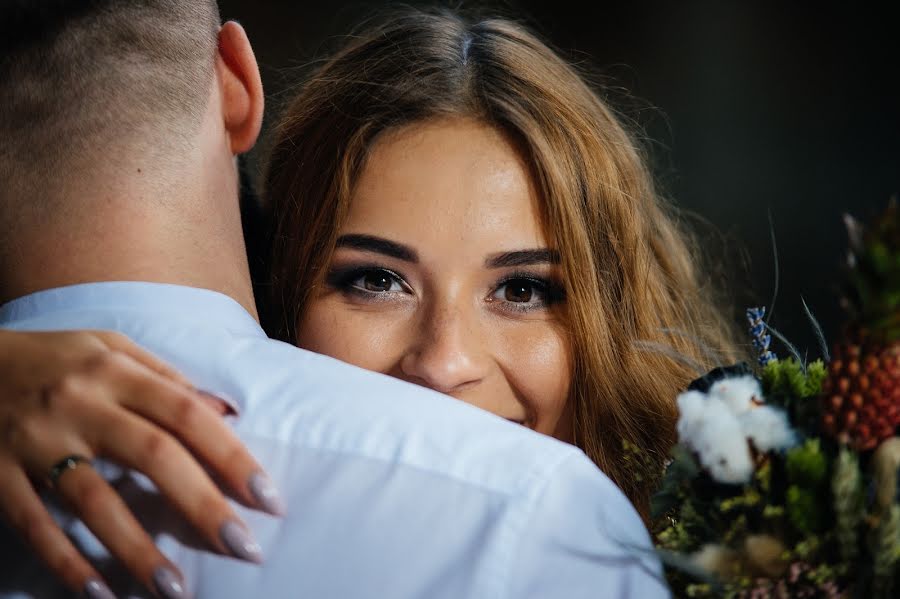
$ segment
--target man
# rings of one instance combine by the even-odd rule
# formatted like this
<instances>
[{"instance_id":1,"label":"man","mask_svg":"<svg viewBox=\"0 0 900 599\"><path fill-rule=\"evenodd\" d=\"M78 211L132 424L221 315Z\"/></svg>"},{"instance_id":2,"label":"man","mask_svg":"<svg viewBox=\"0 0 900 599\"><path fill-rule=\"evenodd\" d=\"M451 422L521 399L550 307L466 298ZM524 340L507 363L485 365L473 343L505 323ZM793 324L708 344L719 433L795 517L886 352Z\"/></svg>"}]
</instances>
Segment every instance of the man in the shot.
<instances>
[{"instance_id":1,"label":"man","mask_svg":"<svg viewBox=\"0 0 900 599\"><path fill-rule=\"evenodd\" d=\"M109 555L117 555L144 586L165 597L539 597L665 596L641 521L622 494L577 450L443 396L266 339L256 320L239 215L234 156L251 148L260 130L263 101L257 66L242 27L232 22L220 28L216 6L209 0L72 1L4 4L7 43L0 67L0 177L6 185L0 192L0 302L17 298L0 308L0 326L22 330L113 328L180 369L199 387L233 399L236 431L282 489L288 513L282 520L234 507L260 539L257 544L226 507L213 503L203 541L191 537L180 520L157 500L167 483L85 460L99 454L116 456L128 438L99 449L68 439L42 439L57 452L46 473L56 494L68 499L102 475L113 484L163 551L137 552L110 527L101 510L84 507L76 518L60 512L57 520L94 565L74 565L65 583L94 598L128 587ZM7 555L1 589L6 596L53 597L62 591L26 552ZM134 411L176 429L191 412L155 413L153 399L132 400ZM175 451L167 444L149 453L164 462ZM239 562L204 550L208 546L254 563ZM32 443L42 435L32 427L22 438ZM124 465L148 464L122 455Z\"/></svg>"}]
</instances>

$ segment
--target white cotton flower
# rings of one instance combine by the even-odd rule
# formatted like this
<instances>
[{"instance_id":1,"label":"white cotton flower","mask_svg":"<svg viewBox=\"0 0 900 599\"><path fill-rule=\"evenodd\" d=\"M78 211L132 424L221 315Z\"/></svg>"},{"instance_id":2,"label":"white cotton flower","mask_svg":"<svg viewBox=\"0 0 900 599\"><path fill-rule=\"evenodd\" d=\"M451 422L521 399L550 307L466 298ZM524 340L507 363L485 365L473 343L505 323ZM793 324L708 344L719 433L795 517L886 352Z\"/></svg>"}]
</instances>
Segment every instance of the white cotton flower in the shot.
<instances>
[{"instance_id":1,"label":"white cotton flower","mask_svg":"<svg viewBox=\"0 0 900 599\"><path fill-rule=\"evenodd\" d=\"M678 396L677 401L680 414L677 426L680 441L696 453L702 466L719 482L736 484L748 482L752 476L754 468L750 444L758 451L763 452L786 449L796 444L796 435L790 426L787 416L782 410L763 404L763 395L759 381L750 375L723 379L713 384L707 393L688 391Z\"/></svg>"},{"instance_id":2,"label":"white cotton flower","mask_svg":"<svg viewBox=\"0 0 900 599\"><path fill-rule=\"evenodd\" d=\"M753 464L745 435L737 418L726 403L717 398L706 396L698 391L690 391L679 395L677 402L681 413L678 424L679 439L698 455L700 462L710 473L715 480L725 483L740 483L748 481L753 472Z\"/></svg>"},{"instance_id":3,"label":"white cotton flower","mask_svg":"<svg viewBox=\"0 0 900 599\"><path fill-rule=\"evenodd\" d=\"M743 483L749 480L753 472L753 464L748 444L738 419L724 401L713 398L707 400L706 411L707 415L706 424L702 429L696 441L695 449L698 453L701 462L708 470L715 480L725 483Z\"/></svg>"},{"instance_id":4,"label":"white cotton flower","mask_svg":"<svg viewBox=\"0 0 900 599\"><path fill-rule=\"evenodd\" d=\"M687 443L687 440L697 435L696 431L703 426L703 420L707 398L704 394L698 391L688 391L679 395L676 401L679 409L679 419L677 425L678 436L681 441Z\"/></svg>"},{"instance_id":5,"label":"white cotton flower","mask_svg":"<svg viewBox=\"0 0 900 599\"><path fill-rule=\"evenodd\" d=\"M709 396L717 397L726 403L735 414L742 414L757 407L763 400L763 394L759 382L755 377L748 375L726 378L718 381L709 388Z\"/></svg>"},{"instance_id":6,"label":"white cotton flower","mask_svg":"<svg viewBox=\"0 0 900 599\"><path fill-rule=\"evenodd\" d=\"M797 444L796 436L789 424L786 414L781 410L763 404L738 416L743 432L757 450L764 453L770 451L787 449Z\"/></svg>"}]
</instances>

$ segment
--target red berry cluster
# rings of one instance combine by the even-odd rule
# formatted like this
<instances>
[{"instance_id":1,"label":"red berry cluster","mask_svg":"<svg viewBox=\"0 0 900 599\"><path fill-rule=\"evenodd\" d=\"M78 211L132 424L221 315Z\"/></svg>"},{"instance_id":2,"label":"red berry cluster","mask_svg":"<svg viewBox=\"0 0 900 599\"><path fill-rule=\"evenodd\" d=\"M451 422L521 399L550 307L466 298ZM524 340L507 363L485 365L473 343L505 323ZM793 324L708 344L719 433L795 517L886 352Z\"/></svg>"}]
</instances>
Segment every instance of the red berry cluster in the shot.
<instances>
[{"instance_id":1,"label":"red berry cluster","mask_svg":"<svg viewBox=\"0 0 900 599\"><path fill-rule=\"evenodd\" d=\"M900 423L900 344L895 343L876 352L863 352L859 345L852 344L836 348L835 355L829 364L829 375L823 385L823 411L822 424L825 432L858 451L872 450L883 440L894 435Z\"/></svg>"}]
</instances>

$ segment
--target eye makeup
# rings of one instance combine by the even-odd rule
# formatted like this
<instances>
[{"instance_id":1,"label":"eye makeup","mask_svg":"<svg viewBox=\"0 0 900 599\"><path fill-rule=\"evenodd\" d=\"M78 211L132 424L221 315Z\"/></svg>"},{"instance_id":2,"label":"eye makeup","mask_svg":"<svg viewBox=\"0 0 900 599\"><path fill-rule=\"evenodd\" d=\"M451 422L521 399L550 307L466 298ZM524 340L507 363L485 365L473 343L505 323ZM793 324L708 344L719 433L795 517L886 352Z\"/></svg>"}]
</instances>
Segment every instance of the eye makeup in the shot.
<instances>
[{"instance_id":1,"label":"eye makeup","mask_svg":"<svg viewBox=\"0 0 900 599\"><path fill-rule=\"evenodd\" d=\"M512 314L522 314L543 310L565 301L566 293L563 285L551 277L526 270L517 270L503 275L492 287L486 301L497 309ZM367 262L332 267L326 275L325 282L332 289L354 299L371 302L390 301L399 299L405 295L413 295L414 291L401 274L378 263Z\"/></svg>"},{"instance_id":2,"label":"eye makeup","mask_svg":"<svg viewBox=\"0 0 900 599\"><path fill-rule=\"evenodd\" d=\"M383 301L400 294L413 294L412 289L402 276L394 271L378 264L353 264L330 269L325 279L326 284L331 288L348 296L369 301ZM395 285L400 289L394 289Z\"/></svg>"},{"instance_id":3,"label":"eye makeup","mask_svg":"<svg viewBox=\"0 0 900 599\"><path fill-rule=\"evenodd\" d=\"M497 283L488 299L489 302L508 312L519 313L525 313L546 309L554 305L565 301L566 295L563 285L552 278L525 271L517 271L507 274Z\"/></svg>"}]
</instances>

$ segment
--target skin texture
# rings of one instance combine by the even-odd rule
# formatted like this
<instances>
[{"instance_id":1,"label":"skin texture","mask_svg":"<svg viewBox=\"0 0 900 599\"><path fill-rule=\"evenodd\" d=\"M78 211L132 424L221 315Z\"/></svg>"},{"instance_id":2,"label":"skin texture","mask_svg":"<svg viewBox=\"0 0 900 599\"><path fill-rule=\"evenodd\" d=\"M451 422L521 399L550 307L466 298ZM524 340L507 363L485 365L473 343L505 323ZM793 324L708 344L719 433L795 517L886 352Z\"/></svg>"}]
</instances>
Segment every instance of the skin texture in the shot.
<instances>
[{"instance_id":1,"label":"skin texture","mask_svg":"<svg viewBox=\"0 0 900 599\"><path fill-rule=\"evenodd\" d=\"M543 433L571 441L571 417L568 400L572 368L568 337L561 316L563 285L540 221L537 195L525 165L511 143L494 129L471 120L451 119L415 124L383 134L374 144L362 172L326 276L298 325L299 346L442 392ZM403 246L406 256L371 243L372 236ZM535 256L509 253L538 250ZM506 265L496 264L505 255Z\"/></svg>"}]
</instances>

